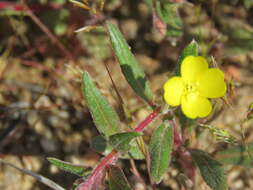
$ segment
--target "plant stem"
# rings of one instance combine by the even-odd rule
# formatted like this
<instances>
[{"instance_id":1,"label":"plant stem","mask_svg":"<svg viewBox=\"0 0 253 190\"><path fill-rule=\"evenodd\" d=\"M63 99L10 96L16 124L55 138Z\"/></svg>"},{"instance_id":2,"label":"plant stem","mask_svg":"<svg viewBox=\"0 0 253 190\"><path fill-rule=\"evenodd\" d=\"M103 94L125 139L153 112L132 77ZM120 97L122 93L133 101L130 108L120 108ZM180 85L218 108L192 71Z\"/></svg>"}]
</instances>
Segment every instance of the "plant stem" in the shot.
<instances>
[{"instance_id":1,"label":"plant stem","mask_svg":"<svg viewBox=\"0 0 253 190\"><path fill-rule=\"evenodd\" d=\"M176 152L179 156L179 157L178 161L182 168L184 169L187 176L192 182L194 182L196 173L196 169L194 166L189 150L187 149L183 146L184 142L184 138L183 138L181 133L178 130L178 126L175 119L174 118L168 121L172 126L173 128L174 142L174 151L173 153L175 156Z\"/></svg>"},{"instance_id":2,"label":"plant stem","mask_svg":"<svg viewBox=\"0 0 253 190\"><path fill-rule=\"evenodd\" d=\"M160 109L162 108L159 107L157 108L148 116L133 130L136 132L142 132L146 126L150 124L158 115L160 113Z\"/></svg>"},{"instance_id":3,"label":"plant stem","mask_svg":"<svg viewBox=\"0 0 253 190\"><path fill-rule=\"evenodd\" d=\"M176 150L183 145L184 141L181 133L178 131L178 127L176 122L175 119L171 119L173 120L169 120L169 122L172 126L173 127L174 143L174 149Z\"/></svg>"},{"instance_id":4,"label":"plant stem","mask_svg":"<svg viewBox=\"0 0 253 190\"><path fill-rule=\"evenodd\" d=\"M92 186L95 181L96 176L102 172L103 172L107 165L112 164L116 161L119 153L114 149L105 157L100 162L93 171L91 175L87 178L87 180L78 187L77 190L89 190L90 186L91 188ZM158 107L141 122L134 130L136 132L141 132L159 115L160 111L160 107Z\"/></svg>"}]
</instances>

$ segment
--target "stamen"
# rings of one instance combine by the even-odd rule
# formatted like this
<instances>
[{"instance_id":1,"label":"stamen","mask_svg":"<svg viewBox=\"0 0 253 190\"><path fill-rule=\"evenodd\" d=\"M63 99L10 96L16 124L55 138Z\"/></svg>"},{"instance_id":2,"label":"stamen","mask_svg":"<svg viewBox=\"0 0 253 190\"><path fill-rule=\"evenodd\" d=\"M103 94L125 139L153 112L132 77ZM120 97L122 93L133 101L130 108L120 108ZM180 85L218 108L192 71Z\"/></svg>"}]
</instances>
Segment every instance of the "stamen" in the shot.
<instances>
[{"instance_id":1,"label":"stamen","mask_svg":"<svg viewBox=\"0 0 253 190\"><path fill-rule=\"evenodd\" d=\"M185 86L187 93L193 92L197 91L197 84L195 83L187 83Z\"/></svg>"},{"instance_id":2,"label":"stamen","mask_svg":"<svg viewBox=\"0 0 253 190\"><path fill-rule=\"evenodd\" d=\"M192 99L198 96L199 92L198 91L198 83L186 83L185 86L184 90L183 95L186 99L188 102L191 98Z\"/></svg>"}]
</instances>

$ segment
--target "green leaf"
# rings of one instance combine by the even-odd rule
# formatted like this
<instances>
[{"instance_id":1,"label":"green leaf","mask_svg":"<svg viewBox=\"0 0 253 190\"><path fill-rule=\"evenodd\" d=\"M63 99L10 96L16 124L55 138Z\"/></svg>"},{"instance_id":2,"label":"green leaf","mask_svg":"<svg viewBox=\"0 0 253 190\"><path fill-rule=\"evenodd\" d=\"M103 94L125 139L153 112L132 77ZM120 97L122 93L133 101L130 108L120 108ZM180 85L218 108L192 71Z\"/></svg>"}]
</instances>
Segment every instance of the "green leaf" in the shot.
<instances>
[{"instance_id":1,"label":"green leaf","mask_svg":"<svg viewBox=\"0 0 253 190\"><path fill-rule=\"evenodd\" d=\"M87 176L91 173L92 169L90 168L83 168L85 167L75 165L71 163L67 162L54 158L47 158L47 159L50 163L54 165L58 168L64 170L64 171L72 173L82 177L86 177Z\"/></svg>"},{"instance_id":2,"label":"green leaf","mask_svg":"<svg viewBox=\"0 0 253 190\"><path fill-rule=\"evenodd\" d=\"M83 79L83 91L86 102L98 131L104 135L106 139L110 136L120 131L120 123L119 118L117 114L107 101L101 94L100 92L95 85L90 76L88 72L84 72Z\"/></svg>"},{"instance_id":3,"label":"green leaf","mask_svg":"<svg viewBox=\"0 0 253 190\"><path fill-rule=\"evenodd\" d=\"M140 149L135 139L131 144L131 149L130 147L129 153L131 156L131 158L138 160L144 160L145 158L144 154L143 153Z\"/></svg>"},{"instance_id":4,"label":"green leaf","mask_svg":"<svg viewBox=\"0 0 253 190\"><path fill-rule=\"evenodd\" d=\"M167 24L167 35L173 37L177 37L183 34L183 23L181 18L179 14L178 13L178 3L174 3L166 1L157 0L155 3L156 9L156 11L158 15L163 22Z\"/></svg>"},{"instance_id":5,"label":"green leaf","mask_svg":"<svg viewBox=\"0 0 253 190\"><path fill-rule=\"evenodd\" d=\"M169 163L171 159L171 154L173 146L173 128L170 126L168 121L164 121L164 123L162 124L156 129L151 138L150 147L149 145L151 160L151 167L150 169L151 175L154 179L157 184L161 181L163 175L166 171L169 165Z\"/></svg>"},{"instance_id":6,"label":"green leaf","mask_svg":"<svg viewBox=\"0 0 253 190\"><path fill-rule=\"evenodd\" d=\"M108 168L108 176L109 186L109 190L130 190L132 189L129 184L126 177L123 172L122 169L117 166L113 165L109 165Z\"/></svg>"},{"instance_id":7,"label":"green leaf","mask_svg":"<svg viewBox=\"0 0 253 190\"><path fill-rule=\"evenodd\" d=\"M194 161L199 168L202 176L206 183L214 190L227 190L227 187L226 176L221 164L217 161L215 160L208 154L207 153L200 150L191 150L191 155Z\"/></svg>"},{"instance_id":8,"label":"green leaf","mask_svg":"<svg viewBox=\"0 0 253 190\"><path fill-rule=\"evenodd\" d=\"M113 149L113 148L106 140L102 135L101 135L94 137L91 141L90 147L95 151L98 153L101 153L102 155L106 155L110 153ZM140 149L137 144L136 140L133 140L130 144L129 154L122 154L121 153L120 158L124 159L128 159L133 158L131 159L141 160L145 159L145 157ZM129 155L130 153L130 157Z\"/></svg>"},{"instance_id":9,"label":"green leaf","mask_svg":"<svg viewBox=\"0 0 253 190\"><path fill-rule=\"evenodd\" d=\"M185 57L186 58L188 56L198 56L198 45L196 41L194 40L192 40L192 41L189 45L185 47L177 63L176 70L176 75L179 76L181 75L180 68L182 63Z\"/></svg>"},{"instance_id":10,"label":"green leaf","mask_svg":"<svg viewBox=\"0 0 253 190\"><path fill-rule=\"evenodd\" d=\"M137 137L142 135L140 134L142 133L134 132L123 132L125 133L120 133L113 135L109 137L109 142L116 150L124 152L129 150L130 148L130 144L131 140L132 140Z\"/></svg>"},{"instance_id":11,"label":"green leaf","mask_svg":"<svg viewBox=\"0 0 253 190\"><path fill-rule=\"evenodd\" d=\"M126 79L135 92L142 98L147 101L147 102L152 103L153 99L153 94L149 86L148 80L146 78L145 74L134 56L131 51L126 41L116 25L107 22L107 26L112 45L113 49L118 60L122 71Z\"/></svg>"},{"instance_id":12,"label":"green leaf","mask_svg":"<svg viewBox=\"0 0 253 190\"><path fill-rule=\"evenodd\" d=\"M251 156L253 153L253 143L250 143L245 146L243 145L234 146L223 151L217 152L217 155L216 153L215 158L223 164L226 165L239 165L247 167L252 166L253 161L253 157Z\"/></svg>"},{"instance_id":13,"label":"green leaf","mask_svg":"<svg viewBox=\"0 0 253 190\"><path fill-rule=\"evenodd\" d=\"M97 136L93 138L92 138L90 146L93 150L99 153L104 154L105 152L109 152L106 150L108 149L112 150L111 146L109 149L106 139L101 135L99 135Z\"/></svg>"}]
</instances>

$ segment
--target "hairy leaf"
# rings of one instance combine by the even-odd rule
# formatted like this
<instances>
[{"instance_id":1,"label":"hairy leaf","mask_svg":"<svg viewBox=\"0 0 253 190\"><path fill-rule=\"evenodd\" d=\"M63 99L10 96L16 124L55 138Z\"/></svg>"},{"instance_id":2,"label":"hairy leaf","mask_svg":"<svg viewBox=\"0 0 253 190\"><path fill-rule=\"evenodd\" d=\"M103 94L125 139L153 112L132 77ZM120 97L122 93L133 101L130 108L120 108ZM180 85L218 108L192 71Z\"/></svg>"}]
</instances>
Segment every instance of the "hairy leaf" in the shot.
<instances>
[{"instance_id":1,"label":"hairy leaf","mask_svg":"<svg viewBox=\"0 0 253 190\"><path fill-rule=\"evenodd\" d=\"M125 133L120 133L110 136L109 139L110 144L117 150L120 151L128 151L130 148L130 144L131 140L132 140L137 137L142 135L140 134L142 133L134 132L123 132Z\"/></svg>"},{"instance_id":2,"label":"hairy leaf","mask_svg":"<svg viewBox=\"0 0 253 190\"><path fill-rule=\"evenodd\" d=\"M217 161L215 160L208 154L207 153L200 150L191 150L190 152L193 159L196 164L200 170L202 176L205 181L212 189L217 190L227 190L227 187L226 176L221 164Z\"/></svg>"},{"instance_id":3,"label":"hairy leaf","mask_svg":"<svg viewBox=\"0 0 253 190\"><path fill-rule=\"evenodd\" d=\"M91 173L92 169L90 168L84 168L83 166L79 166L72 164L68 162L63 161L55 158L47 158L47 159L50 163L54 165L60 169L64 170L64 171L72 173L82 177L88 176Z\"/></svg>"},{"instance_id":4,"label":"hairy leaf","mask_svg":"<svg viewBox=\"0 0 253 190\"><path fill-rule=\"evenodd\" d=\"M119 118L117 114L107 101L101 94L100 92L95 85L90 76L88 72L84 72L83 79L83 91L86 102L96 126L99 132L101 133L107 138L112 135L120 131L120 127L119 129L120 123Z\"/></svg>"},{"instance_id":5,"label":"hairy leaf","mask_svg":"<svg viewBox=\"0 0 253 190\"><path fill-rule=\"evenodd\" d=\"M108 167L109 189L110 190L130 190L132 189L129 184L126 177L123 172L122 169L117 166L113 165L109 165Z\"/></svg>"},{"instance_id":6,"label":"hairy leaf","mask_svg":"<svg viewBox=\"0 0 253 190\"><path fill-rule=\"evenodd\" d=\"M108 142L106 140L103 136L100 135L95 137L91 140L91 144L90 147L95 151L102 154L102 155L106 155L112 151L113 149L112 145ZM136 140L133 140L130 144L129 154L123 154L119 156L122 159L130 159L130 158L138 160L143 160L145 157L140 149L137 144ZM130 153L130 157L129 155Z\"/></svg>"},{"instance_id":7,"label":"hairy leaf","mask_svg":"<svg viewBox=\"0 0 253 190\"><path fill-rule=\"evenodd\" d=\"M253 143L251 143L246 145L242 145L234 146L225 150L218 152L215 156L215 158L223 164L228 165L237 165L248 166L252 166L253 160L252 153L253 155Z\"/></svg>"},{"instance_id":8,"label":"hairy leaf","mask_svg":"<svg viewBox=\"0 0 253 190\"><path fill-rule=\"evenodd\" d=\"M153 99L153 94L149 86L148 80L146 78L145 74L134 56L131 51L125 39L121 33L116 25L107 22L107 26L112 45L113 49L118 60L122 71L126 79L135 92L142 98L147 101L147 102L152 103Z\"/></svg>"},{"instance_id":9,"label":"hairy leaf","mask_svg":"<svg viewBox=\"0 0 253 190\"><path fill-rule=\"evenodd\" d=\"M170 125L168 121L164 121L164 123L162 124L156 129L151 138L150 147L149 145L151 160L151 167L150 169L151 175L158 184L161 181L162 177L166 171L169 165L169 163L171 159L171 154L173 146L173 129Z\"/></svg>"}]
</instances>

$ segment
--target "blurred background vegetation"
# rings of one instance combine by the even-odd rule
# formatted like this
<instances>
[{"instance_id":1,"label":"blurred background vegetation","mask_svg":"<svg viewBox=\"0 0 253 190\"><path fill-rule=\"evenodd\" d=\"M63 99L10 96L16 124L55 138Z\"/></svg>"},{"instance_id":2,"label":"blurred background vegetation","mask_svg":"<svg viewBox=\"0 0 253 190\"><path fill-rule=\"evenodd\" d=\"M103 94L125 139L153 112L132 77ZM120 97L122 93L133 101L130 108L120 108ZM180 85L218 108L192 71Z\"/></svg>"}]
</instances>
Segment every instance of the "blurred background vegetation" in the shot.
<instances>
[{"instance_id":1,"label":"blurred background vegetation","mask_svg":"<svg viewBox=\"0 0 253 190\"><path fill-rule=\"evenodd\" d=\"M132 124L133 126L146 116L150 111L129 87L121 73L111 49L108 36L103 29L98 29L87 32L74 32L80 28L92 25L98 26L109 20L117 23L147 75L158 100L161 99L162 92L161 87L174 70L176 62L183 48L194 39L198 42L201 56L213 56L218 66L224 70L229 87L228 104L210 123L222 129L227 129L236 139L241 139L242 132L241 123L246 117L248 106L253 100L253 0L170 0L157 0L154 7L151 0L106 0L103 11L96 15L89 11L80 8L65 0L32 0L26 1L10 0L0 2L0 153L0 157L14 164L46 176L69 189L76 177L62 172L48 163L45 157L53 157L89 167L93 167L100 161L101 155L95 152L90 145L91 140L98 135L82 96L80 78L83 70L87 70L96 81L98 86L114 107L120 111L120 106L104 64L107 64L118 89L126 103L131 116L129 121L122 119L123 125ZM9 190L21 189L26 190L44 190L48 188L35 180L7 166L0 165L0 189ZM239 166L227 166L229 187L234 190L248 190L253 189L253 170L251 160L247 168ZM197 128L189 131L190 146L194 148L201 148L211 153L229 146L229 144L216 141L207 130ZM181 170L172 165L164 181L159 185L159 189L180 189ZM124 160L120 163L134 188L140 190L144 188L129 169L129 162ZM244 126L245 138L246 142L253 142L252 123L248 122ZM137 161L136 164L142 175L147 178L145 162ZM197 177L196 190L208 189L201 179ZM89 0L89 5L94 9L100 6L101 1ZM151 135L152 128L144 132Z\"/></svg>"}]
</instances>

